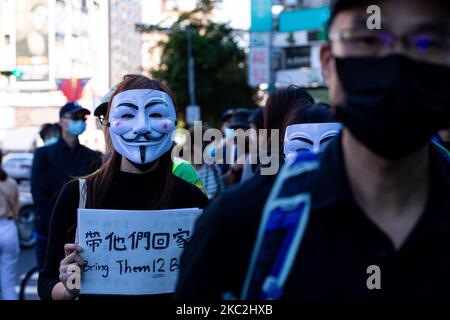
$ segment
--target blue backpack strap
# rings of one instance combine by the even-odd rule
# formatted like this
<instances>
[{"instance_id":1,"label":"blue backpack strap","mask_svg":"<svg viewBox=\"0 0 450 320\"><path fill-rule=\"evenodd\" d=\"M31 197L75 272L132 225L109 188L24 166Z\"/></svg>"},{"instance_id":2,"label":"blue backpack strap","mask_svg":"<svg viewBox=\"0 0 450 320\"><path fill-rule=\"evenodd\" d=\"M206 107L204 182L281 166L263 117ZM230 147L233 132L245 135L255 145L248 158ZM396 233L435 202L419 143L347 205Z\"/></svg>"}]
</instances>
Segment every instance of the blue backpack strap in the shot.
<instances>
[{"instance_id":1,"label":"blue backpack strap","mask_svg":"<svg viewBox=\"0 0 450 320\"><path fill-rule=\"evenodd\" d=\"M301 192L302 188L302 179L296 179L294 184L291 183L290 196L283 196L283 191L289 179L317 169L320 164L315 154L309 153L300 153L293 162L287 162L280 172L270 193L264 209L250 263L241 295L242 300L250 299L267 300L279 299L283 293L283 287L293 265L308 222L311 203L311 197L310 193ZM291 190L293 185L296 190Z\"/></svg>"},{"instance_id":2,"label":"blue backpack strap","mask_svg":"<svg viewBox=\"0 0 450 320\"><path fill-rule=\"evenodd\" d=\"M432 139L432 142L442 154L446 157L449 162L450 160L450 151L445 148L441 143L441 141L438 137L434 136Z\"/></svg>"}]
</instances>

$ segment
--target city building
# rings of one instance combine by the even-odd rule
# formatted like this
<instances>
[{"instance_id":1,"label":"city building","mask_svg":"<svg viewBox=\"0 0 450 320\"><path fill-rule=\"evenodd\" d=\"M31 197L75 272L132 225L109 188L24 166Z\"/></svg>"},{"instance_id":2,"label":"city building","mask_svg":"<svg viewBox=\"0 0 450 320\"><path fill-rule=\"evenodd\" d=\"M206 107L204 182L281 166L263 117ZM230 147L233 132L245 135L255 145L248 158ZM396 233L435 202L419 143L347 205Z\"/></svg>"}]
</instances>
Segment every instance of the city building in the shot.
<instances>
[{"instance_id":1,"label":"city building","mask_svg":"<svg viewBox=\"0 0 450 320\"><path fill-rule=\"evenodd\" d=\"M6 151L14 149L25 150L32 148L36 143L36 133L43 123L57 122L59 118L59 109L68 99L58 87L58 83L75 84L78 79L85 79L84 93L79 101L85 108L93 109L95 103L109 87L108 0L0 0L0 70L4 73L0 78L0 136L1 145ZM5 74L4 71L19 70L17 76ZM16 132L27 132L26 136Z\"/></svg>"},{"instance_id":2,"label":"city building","mask_svg":"<svg viewBox=\"0 0 450 320\"><path fill-rule=\"evenodd\" d=\"M259 85L263 88L267 88L271 82L274 86L286 86L292 84L312 88L324 86L321 69L319 55L320 46L324 38L324 27L329 15L329 8L330 0L251 0L253 6L252 11L251 42L249 60L250 65L249 82L253 85Z\"/></svg>"},{"instance_id":3,"label":"city building","mask_svg":"<svg viewBox=\"0 0 450 320\"><path fill-rule=\"evenodd\" d=\"M43 123L57 122L59 109L67 101L67 97L75 94L80 104L92 111L104 94L126 74L141 72L141 34L135 31L135 24L141 21L141 0L0 0L0 76L0 147L19 150L32 148L36 141L36 133ZM89 136L95 137L93 143L97 143L99 139L96 122L94 117L90 117L88 123ZM82 95L78 97L80 86L83 87ZM27 137L23 136L20 132L27 132ZM17 140L10 138L18 136Z\"/></svg>"},{"instance_id":4,"label":"city building","mask_svg":"<svg viewBox=\"0 0 450 320\"><path fill-rule=\"evenodd\" d=\"M142 70L141 65L142 61L141 48L141 39L142 35L136 31L135 25L141 21L141 12L146 11L141 5L148 3L158 2L157 1L133 0L109 0L109 28L110 50L110 87L119 82L125 74L130 74L141 73Z\"/></svg>"}]
</instances>

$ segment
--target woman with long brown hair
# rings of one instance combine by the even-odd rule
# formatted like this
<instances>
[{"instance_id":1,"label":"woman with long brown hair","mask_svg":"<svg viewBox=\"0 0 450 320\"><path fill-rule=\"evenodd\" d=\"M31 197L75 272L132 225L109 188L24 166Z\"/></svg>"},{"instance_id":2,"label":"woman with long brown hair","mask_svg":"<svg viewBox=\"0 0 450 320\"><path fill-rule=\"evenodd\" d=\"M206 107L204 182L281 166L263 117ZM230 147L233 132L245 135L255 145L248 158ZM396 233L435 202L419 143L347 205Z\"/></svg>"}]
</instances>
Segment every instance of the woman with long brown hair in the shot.
<instances>
[{"instance_id":1,"label":"woman with long brown hair","mask_svg":"<svg viewBox=\"0 0 450 320\"><path fill-rule=\"evenodd\" d=\"M195 207L202 208L207 204L207 198L198 188L173 175L172 170L171 150L172 146L171 134L175 128L176 118L174 100L169 89L159 82L137 75L125 76L109 100L106 116L107 122L105 129L107 145L108 159L98 171L84 179L71 181L64 186L53 211L46 260L39 277L38 287L40 298L48 300L70 300L79 296L79 290L68 288L67 281L70 275L67 269L72 263L82 267L83 261L80 255L82 248L75 243L77 209L80 203L80 193L85 182L86 190L85 207L93 209L144 210L174 209ZM106 296L91 296L83 295L79 298L101 298ZM170 295L153 296L153 298L170 297Z\"/></svg>"}]
</instances>

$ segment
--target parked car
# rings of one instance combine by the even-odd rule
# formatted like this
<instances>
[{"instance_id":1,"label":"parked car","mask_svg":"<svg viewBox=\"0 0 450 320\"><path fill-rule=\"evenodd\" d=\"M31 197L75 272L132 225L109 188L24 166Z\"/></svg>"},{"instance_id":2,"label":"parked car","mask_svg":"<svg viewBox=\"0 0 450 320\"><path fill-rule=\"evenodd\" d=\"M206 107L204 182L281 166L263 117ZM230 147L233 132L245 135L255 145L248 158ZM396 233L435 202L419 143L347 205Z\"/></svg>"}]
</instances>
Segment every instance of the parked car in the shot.
<instances>
[{"instance_id":1,"label":"parked car","mask_svg":"<svg viewBox=\"0 0 450 320\"><path fill-rule=\"evenodd\" d=\"M24 152L22 153L10 153L4 156L3 161L2 167L10 177L14 179L20 183L23 180L30 180L31 176L31 170L33 158L33 153Z\"/></svg>"}]
</instances>

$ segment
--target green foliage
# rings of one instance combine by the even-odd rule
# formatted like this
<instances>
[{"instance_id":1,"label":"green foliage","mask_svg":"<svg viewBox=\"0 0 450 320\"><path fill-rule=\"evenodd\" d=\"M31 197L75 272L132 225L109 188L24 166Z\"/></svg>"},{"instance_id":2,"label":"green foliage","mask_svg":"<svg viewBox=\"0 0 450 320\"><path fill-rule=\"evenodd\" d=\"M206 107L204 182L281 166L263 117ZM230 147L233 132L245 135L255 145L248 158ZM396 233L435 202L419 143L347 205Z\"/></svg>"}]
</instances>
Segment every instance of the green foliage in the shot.
<instances>
[{"instance_id":1,"label":"green foliage","mask_svg":"<svg viewBox=\"0 0 450 320\"><path fill-rule=\"evenodd\" d=\"M211 21L208 17L213 7L213 3L209 0L200 0L197 9L189 13L182 14L176 22L170 28L167 41L160 44L163 49L160 68L152 72L153 77L163 81L171 88L175 95L179 110L184 111L186 106L189 105L188 74L187 36L186 28L190 28L192 36L192 49L195 65L196 102L201 107L202 119L207 121L211 124L217 125L222 112L231 107L255 107L256 105L253 100L254 90L247 85L246 55L243 49L238 46L235 31L227 25ZM137 26L141 32L152 32L157 31L157 27L149 27Z\"/></svg>"}]
</instances>

